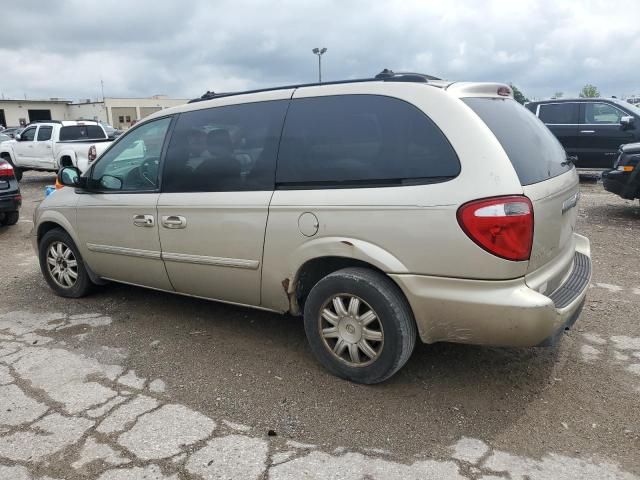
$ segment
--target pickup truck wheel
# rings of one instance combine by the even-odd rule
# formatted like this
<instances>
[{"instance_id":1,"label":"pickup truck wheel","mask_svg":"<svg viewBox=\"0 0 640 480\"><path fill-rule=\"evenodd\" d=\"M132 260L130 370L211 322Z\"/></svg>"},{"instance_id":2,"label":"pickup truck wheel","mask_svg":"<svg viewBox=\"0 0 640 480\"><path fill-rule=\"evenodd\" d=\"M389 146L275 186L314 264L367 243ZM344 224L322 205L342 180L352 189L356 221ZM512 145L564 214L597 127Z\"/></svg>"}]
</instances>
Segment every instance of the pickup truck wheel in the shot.
<instances>
[{"instance_id":1,"label":"pickup truck wheel","mask_svg":"<svg viewBox=\"0 0 640 480\"><path fill-rule=\"evenodd\" d=\"M41 269L46 281L56 294L63 297L76 298L82 297L89 293L93 285L90 279L79 252L75 244L67 232L60 229L54 229L49 231L44 235L39 244L39 261Z\"/></svg>"},{"instance_id":2,"label":"pickup truck wheel","mask_svg":"<svg viewBox=\"0 0 640 480\"><path fill-rule=\"evenodd\" d=\"M0 225L8 226L13 225L14 225L18 222L19 218L19 213L20 212L17 211L13 212L6 212L4 215L4 219L3 217L0 221Z\"/></svg>"},{"instance_id":3,"label":"pickup truck wheel","mask_svg":"<svg viewBox=\"0 0 640 480\"><path fill-rule=\"evenodd\" d=\"M409 359L416 341L416 326L410 306L398 286L389 278L382 273L364 268L347 268L328 275L318 282L312 289L305 302L304 317L305 330L312 352L322 365L335 375L358 383L373 384L386 380L399 370Z\"/></svg>"}]
</instances>

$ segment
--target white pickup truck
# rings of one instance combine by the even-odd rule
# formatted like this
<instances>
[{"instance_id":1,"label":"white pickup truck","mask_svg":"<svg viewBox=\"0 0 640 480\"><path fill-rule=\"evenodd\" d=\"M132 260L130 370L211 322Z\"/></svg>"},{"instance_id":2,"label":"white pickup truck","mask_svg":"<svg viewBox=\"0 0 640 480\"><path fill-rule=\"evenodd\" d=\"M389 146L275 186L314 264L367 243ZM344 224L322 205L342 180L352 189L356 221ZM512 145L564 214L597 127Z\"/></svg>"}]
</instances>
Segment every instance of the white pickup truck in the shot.
<instances>
[{"instance_id":1,"label":"white pickup truck","mask_svg":"<svg viewBox=\"0 0 640 480\"><path fill-rule=\"evenodd\" d=\"M62 166L75 166L83 173L95 159L113 142L99 123L91 121L48 121L30 124L13 140L0 143L0 158L5 159L13 165L17 179L21 180L23 171L33 170L57 172Z\"/></svg>"}]
</instances>

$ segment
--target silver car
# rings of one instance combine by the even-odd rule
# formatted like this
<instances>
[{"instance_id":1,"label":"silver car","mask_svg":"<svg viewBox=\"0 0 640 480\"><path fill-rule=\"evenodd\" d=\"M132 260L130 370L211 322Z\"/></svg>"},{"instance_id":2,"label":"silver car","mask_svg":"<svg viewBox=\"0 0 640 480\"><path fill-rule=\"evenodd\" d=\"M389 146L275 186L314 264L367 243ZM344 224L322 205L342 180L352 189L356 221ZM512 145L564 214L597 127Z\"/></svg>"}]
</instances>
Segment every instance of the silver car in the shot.
<instances>
[{"instance_id":1,"label":"silver car","mask_svg":"<svg viewBox=\"0 0 640 480\"><path fill-rule=\"evenodd\" d=\"M108 280L303 317L307 337L314 355L332 373L359 383L378 383L390 377L408 361L418 336L424 343L449 342L504 346L552 345L580 314L591 275L590 241L575 233L579 188L577 172L556 139L537 118L514 100L509 86L487 83L450 83L426 77L388 73L375 79L288 87L221 96L157 112L127 131L82 175L72 167L61 169L58 181L67 186L48 197L36 210L33 240L45 279L57 294L75 299Z\"/></svg>"}]
</instances>

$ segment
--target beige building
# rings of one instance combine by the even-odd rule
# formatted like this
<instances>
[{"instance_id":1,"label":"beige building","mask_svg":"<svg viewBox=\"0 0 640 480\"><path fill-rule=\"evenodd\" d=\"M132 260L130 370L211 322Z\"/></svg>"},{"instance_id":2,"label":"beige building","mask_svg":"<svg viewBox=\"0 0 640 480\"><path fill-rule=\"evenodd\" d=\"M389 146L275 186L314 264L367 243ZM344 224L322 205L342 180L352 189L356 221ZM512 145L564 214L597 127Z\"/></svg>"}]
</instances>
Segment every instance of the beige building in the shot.
<instances>
[{"instance_id":1,"label":"beige building","mask_svg":"<svg viewBox=\"0 0 640 480\"><path fill-rule=\"evenodd\" d=\"M25 125L30 122L36 120L61 119L66 119L68 109L69 101L61 99L37 100L3 100L0 100L0 124L4 126L16 126Z\"/></svg>"},{"instance_id":2,"label":"beige building","mask_svg":"<svg viewBox=\"0 0 640 480\"><path fill-rule=\"evenodd\" d=\"M150 114L157 111L186 103L188 99L171 99L163 95L158 95L148 98L115 98L107 97L101 103L89 100L78 102L54 98L47 100L0 100L0 124L7 126L14 126L23 125L36 120L65 120L88 119L100 121L111 125L119 129L127 129L141 119Z\"/></svg>"}]
</instances>

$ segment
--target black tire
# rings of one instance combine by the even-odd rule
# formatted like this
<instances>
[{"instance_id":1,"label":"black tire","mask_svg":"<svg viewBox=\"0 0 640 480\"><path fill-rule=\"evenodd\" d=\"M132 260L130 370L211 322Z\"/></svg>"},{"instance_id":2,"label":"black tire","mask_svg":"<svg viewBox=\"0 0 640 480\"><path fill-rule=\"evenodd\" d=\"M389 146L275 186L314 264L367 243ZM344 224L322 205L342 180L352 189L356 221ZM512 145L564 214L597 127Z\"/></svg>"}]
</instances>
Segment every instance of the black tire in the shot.
<instances>
[{"instance_id":1,"label":"black tire","mask_svg":"<svg viewBox=\"0 0 640 480\"><path fill-rule=\"evenodd\" d=\"M332 273L322 279L312 288L305 302L304 315L305 331L312 351L317 360L329 371L339 377L363 384L374 384L386 380L398 371L409 360L416 341L416 326L412 311L401 290L390 278L379 272L364 268L347 268ZM359 366L347 359L341 359L333 352L328 339L323 338L321 331L325 320L321 320L321 314L335 296L349 299L349 295L355 297L367 307L372 310L383 333L382 341L372 343L380 349L375 358L363 357L371 363Z\"/></svg>"},{"instance_id":2,"label":"black tire","mask_svg":"<svg viewBox=\"0 0 640 480\"><path fill-rule=\"evenodd\" d=\"M43 275L45 279L53 291L60 296L70 298L79 298L88 294L93 286L77 247L67 232L61 229L56 228L47 232L40 241L38 246L40 267ZM62 244L70 249L76 262L76 271L77 277L72 286L63 286L54 277L48 266L48 255L49 249L58 244Z\"/></svg>"},{"instance_id":3,"label":"black tire","mask_svg":"<svg viewBox=\"0 0 640 480\"><path fill-rule=\"evenodd\" d=\"M4 218L0 221L0 225L11 226L9 225L14 225L18 222L19 218L19 214L18 210L13 212L7 212L4 214Z\"/></svg>"}]
</instances>

